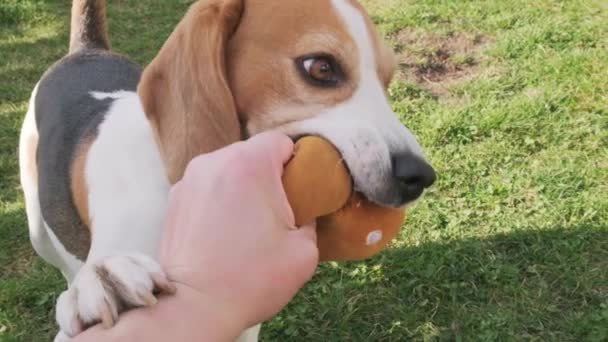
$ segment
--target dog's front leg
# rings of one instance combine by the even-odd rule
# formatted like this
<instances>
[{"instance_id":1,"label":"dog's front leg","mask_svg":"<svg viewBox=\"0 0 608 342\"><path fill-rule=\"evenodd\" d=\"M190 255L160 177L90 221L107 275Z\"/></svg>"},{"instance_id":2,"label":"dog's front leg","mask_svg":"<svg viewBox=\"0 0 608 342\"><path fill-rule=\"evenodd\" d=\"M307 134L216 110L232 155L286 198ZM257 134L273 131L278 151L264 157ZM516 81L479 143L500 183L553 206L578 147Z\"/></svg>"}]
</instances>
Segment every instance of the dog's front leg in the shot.
<instances>
[{"instance_id":1,"label":"dog's front leg","mask_svg":"<svg viewBox=\"0 0 608 342\"><path fill-rule=\"evenodd\" d=\"M56 319L64 336L73 337L89 326L101 322L107 326L113 325L121 311L135 307L151 305L156 302L155 291L171 291L172 288L158 262L158 252L170 186L151 131L142 113L129 114L130 105L135 107L136 101L133 96L119 99L99 128L99 133L89 150L84 171L88 190L88 203L91 231L91 247L86 261L66 291L60 295L57 304Z\"/></svg>"},{"instance_id":2,"label":"dog's front leg","mask_svg":"<svg viewBox=\"0 0 608 342\"><path fill-rule=\"evenodd\" d=\"M133 307L146 306L156 303L154 292L158 290L172 292L173 288L157 261L157 250L163 221L164 203L156 203L153 208L149 205L140 203L140 206L130 206L120 209L112 205L108 205L116 210L112 215L108 216L106 225L93 225L92 247L87 260L65 292L60 295L57 304L56 318L64 335L73 337L90 325L101 322L107 327L112 326L117 319L120 312Z\"/></svg>"}]
</instances>

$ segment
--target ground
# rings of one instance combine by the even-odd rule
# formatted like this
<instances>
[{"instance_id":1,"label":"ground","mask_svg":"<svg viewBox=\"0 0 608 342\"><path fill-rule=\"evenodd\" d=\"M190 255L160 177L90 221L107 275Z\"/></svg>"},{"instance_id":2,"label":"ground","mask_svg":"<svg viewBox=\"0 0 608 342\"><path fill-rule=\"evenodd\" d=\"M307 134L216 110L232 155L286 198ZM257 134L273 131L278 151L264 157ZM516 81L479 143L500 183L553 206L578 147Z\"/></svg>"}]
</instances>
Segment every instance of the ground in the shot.
<instances>
[{"instance_id":1,"label":"ground","mask_svg":"<svg viewBox=\"0 0 608 342\"><path fill-rule=\"evenodd\" d=\"M263 327L262 339L266 341L467 341L471 340L608 341L608 24L608 7L604 1L582 0L501 1L363 0L379 27L399 56L400 70L390 89L393 106L404 123L418 136L439 176L437 184L409 214L400 237L381 255L363 263L329 263L321 266L313 280L283 312ZM4 0L0 5L0 341L49 341L55 332L53 305L64 284L59 274L36 257L29 244L22 196L18 180L17 147L19 130L31 89L47 67L66 52L69 9L68 1ZM143 64L150 61L191 1L177 0L108 1L112 47Z\"/></svg>"}]
</instances>

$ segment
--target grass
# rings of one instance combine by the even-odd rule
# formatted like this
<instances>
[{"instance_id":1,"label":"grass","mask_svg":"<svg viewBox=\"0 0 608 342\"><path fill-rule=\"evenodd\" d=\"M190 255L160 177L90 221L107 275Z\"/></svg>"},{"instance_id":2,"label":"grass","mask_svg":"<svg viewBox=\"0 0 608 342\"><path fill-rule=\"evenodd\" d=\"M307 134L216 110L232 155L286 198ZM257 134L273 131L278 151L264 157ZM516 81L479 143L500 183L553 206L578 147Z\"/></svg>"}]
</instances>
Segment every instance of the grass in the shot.
<instances>
[{"instance_id":1,"label":"grass","mask_svg":"<svg viewBox=\"0 0 608 342\"><path fill-rule=\"evenodd\" d=\"M608 73L608 7L600 0L483 1L369 0L364 2L380 28L400 56L401 70L390 89L393 106L402 119L417 135L439 173L439 181L416 208L411 211L400 236L385 253L365 263L324 263L314 279L281 314L263 327L263 341L403 341L529 340L534 341L608 341ZM18 132L31 89L45 69L66 52L69 6L65 1L6 0L0 6L0 234L0 341L49 341L55 333L53 303L65 284L58 273L36 257L29 244L22 197L18 183L17 150ZM186 9L189 1L142 0L109 2L110 29L113 47L142 64L149 62Z\"/></svg>"}]
</instances>

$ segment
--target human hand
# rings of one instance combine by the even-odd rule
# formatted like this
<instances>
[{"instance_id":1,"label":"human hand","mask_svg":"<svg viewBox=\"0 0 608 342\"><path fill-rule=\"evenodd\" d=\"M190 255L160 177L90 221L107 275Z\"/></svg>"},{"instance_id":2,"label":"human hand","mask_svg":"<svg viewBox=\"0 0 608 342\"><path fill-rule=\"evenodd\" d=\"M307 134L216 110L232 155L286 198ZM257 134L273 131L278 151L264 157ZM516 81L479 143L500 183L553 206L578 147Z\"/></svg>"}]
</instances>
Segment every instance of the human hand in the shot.
<instances>
[{"instance_id":1,"label":"human hand","mask_svg":"<svg viewBox=\"0 0 608 342\"><path fill-rule=\"evenodd\" d=\"M161 250L161 264L171 280L193 290L200 295L200 306L216 305L221 313L243 322L243 330L275 315L287 304L307 280L311 278L318 262L315 231L313 225L296 229L293 214L286 197L281 180L284 165L292 155L294 145L289 138L278 133L263 133L244 142L239 142L215 152L195 158L188 166L183 178L172 190Z\"/></svg>"}]
</instances>

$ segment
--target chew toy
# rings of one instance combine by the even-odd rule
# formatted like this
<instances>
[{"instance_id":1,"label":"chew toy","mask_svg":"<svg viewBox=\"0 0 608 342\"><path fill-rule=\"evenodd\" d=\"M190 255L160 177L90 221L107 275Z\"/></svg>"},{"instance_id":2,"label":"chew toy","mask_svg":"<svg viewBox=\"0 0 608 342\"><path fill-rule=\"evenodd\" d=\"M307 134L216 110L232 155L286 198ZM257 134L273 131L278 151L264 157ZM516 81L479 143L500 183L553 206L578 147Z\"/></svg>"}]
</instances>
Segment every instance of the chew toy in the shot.
<instances>
[{"instance_id":1,"label":"chew toy","mask_svg":"<svg viewBox=\"0 0 608 342\"><path fill-rule=\"evenodd\" d=\"M308 136L296 141L294 156L287 164L283 176L283 184L298 226L317 220L317 241L321 261L333 260L337 261L366 259L379 253L398 233L405 217L405 210L381 207L369 201L361 194L353 191L352 179L339 153L331 143L320 137Z\"/></svg>"}]
</instances>

